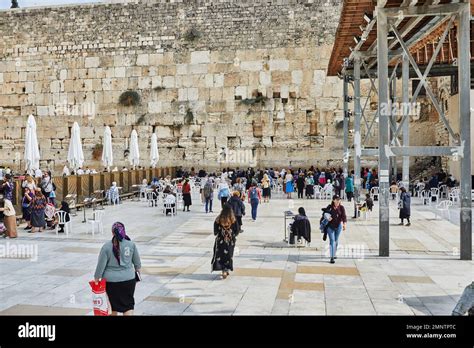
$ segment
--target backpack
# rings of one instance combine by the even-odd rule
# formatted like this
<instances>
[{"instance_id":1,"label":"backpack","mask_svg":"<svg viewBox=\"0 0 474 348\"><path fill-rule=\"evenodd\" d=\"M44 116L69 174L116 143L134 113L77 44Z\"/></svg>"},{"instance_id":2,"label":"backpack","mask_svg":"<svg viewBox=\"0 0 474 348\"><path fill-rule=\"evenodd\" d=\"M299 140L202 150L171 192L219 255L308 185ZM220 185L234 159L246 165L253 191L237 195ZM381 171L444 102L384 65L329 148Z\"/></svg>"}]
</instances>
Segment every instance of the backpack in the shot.
<instances>
[{"instance_id":1,"label":"backpack","mask_svg":"<svg viewBox=\"0 0 474 348\"><path fill-rule=\"evenodd\" d=\"M204 196L205 198L209 198L211 195L212 188L212 184L210 183L206 183L203 189Z\"/></svg>"},{"instance_id":2,"label":"backpack","mask_svg":"<svg viewBox=\"0 0 474 348\"><path fill-rule=\"evenodd\" d=\"M250 197L251 201L253 199L258 199L258 193L256 188L254 187L250 192Z\"/></svg>"}]
</instances>

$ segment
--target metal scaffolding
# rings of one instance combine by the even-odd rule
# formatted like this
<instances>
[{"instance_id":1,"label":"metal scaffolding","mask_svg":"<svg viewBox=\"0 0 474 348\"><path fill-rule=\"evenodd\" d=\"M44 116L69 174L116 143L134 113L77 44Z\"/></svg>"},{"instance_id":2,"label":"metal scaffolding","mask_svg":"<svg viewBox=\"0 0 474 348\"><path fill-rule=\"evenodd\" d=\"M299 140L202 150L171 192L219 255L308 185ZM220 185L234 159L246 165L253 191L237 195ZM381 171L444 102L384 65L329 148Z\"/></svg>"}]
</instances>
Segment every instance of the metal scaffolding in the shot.
<instances>
[{"instance_id":1,"label":"metal scaffolding","mask_svg":"<svg viewBox=\"0 0 474 348\"><path fill-rule=\"evenodd\" d=\"M461 162L460 195L461 208L460 217L460 259L465 260L472 260L471 162L470 91L471 72L470 57L470 3L466 1L440 4L436 1L428 1L422 6L414 6L416 1L404 1L397 7L385 7L386 1L378 0L374 13L356 44L342 69L344 106L344 170L348 172L349 155L349 123L351 115L348 104L351 100L347 87L353 79L354 122L353 155L355 198L359 199L361 163L361 156L378 156L379 190L379 256L389 256L389 188L391 175L396 175L396 157L402 157L402 184L408 188L409 182L409 157L420 156L458 156ZM443 72L436 66L436 62L451 29L457 20L458 31L457 44L457 64L459 99L459 113L460 135L454 132L427 79L434 70L437 76L443 76ZM427 95L448 131L453 146L410 146L409 125L411 109L423 87ZM411 46L428 35L430 30L444 24L441 35L423 72L410 51ZM378 108L374 117L370 121L365 113L368 100L373 91L378 96ZM371 135L372 127L378 119L378 149L364 149L367 139ZM369 79L371 85L368 99L362 108L360 83L363 78ZM402 79L401 115L392 111L397 100L396 83L398 76ZM428 15L432 19L426 24L427 29L413 35L406 41L405 36ZM366 51L362 51L363 43L374 27L376 30L376 39ZM417 77L420 81L410 99L409 93L409 81L412 76ZM361 135L361 125L363 121L366 130L365 139ZM404 25L401 29L397 28L403 21ZM376 66L376 76L371 69ZM400 115L402 120L398 124L397 119ZM398 46L398 50L391 50ZM361 75L361 66L364 70Z\"/></svg>"}]
</instances>

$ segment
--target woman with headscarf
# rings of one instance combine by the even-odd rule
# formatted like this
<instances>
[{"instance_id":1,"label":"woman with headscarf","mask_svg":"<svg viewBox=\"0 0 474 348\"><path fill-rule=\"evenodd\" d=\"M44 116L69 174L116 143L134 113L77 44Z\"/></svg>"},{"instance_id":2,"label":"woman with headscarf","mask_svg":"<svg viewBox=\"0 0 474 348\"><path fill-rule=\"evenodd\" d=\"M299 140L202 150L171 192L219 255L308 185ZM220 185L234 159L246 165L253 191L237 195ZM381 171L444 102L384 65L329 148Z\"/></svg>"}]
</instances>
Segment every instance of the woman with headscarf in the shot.
<instances>
[{"instance_id":1,"label":"woman with headscarf","mask_svg":"<svg viewBox=\"0 0 474 348\"><path fill-rule=\"evenodd\" d=\"M236 239L238 232L238 228L232 208L230 205L225 205L221 212L214 222L214 234L216 237L213 252L213 257L211 262L212 266L212 271L222 271L221 278L226 279L229 275L229 271L233 271L233 256Z\"/></svg>"},{"instance_id":2,"label":"woman with headscarf","mask_svg":"<svg viewBox=\"0 0 474 348\"><path fill-rule=\"evenodd\" d=\"M35 195L31 203L31 222L32 228L29 233L35 232L35 228L38 228L38 232L42 232L45 227L46 223L45 216L45 209L48 202L46 198L43 194L40 188L35 189Z\"/></svg>"},{"instance_id":3,"label":"woman with headscarf","mask_svg":"<svg viewBox=\"0 0 474 348\"><path fill-rule=\"evenodd\" d=\"M399 213L399 218L401 219L401 223L398 225L404 225L404 219L407 219L407 224L404 226L409 226L411 225L410 221L411 209L411 198L405 187L402 187L400 196L399 205L400 212Z\"/></svg>"},{"instance_id":4,"label":"woman with headscarf","mask_svg":"<svg viewBox=\"0 0 474 348\"><path fill-rule=\"evenodd\" d=\"M138 251L136 246L127 235L124 226L121 222L115 222L112 227L112 240L105 243L101 249L94 277L96 283L103 278L107 281L106 286L106 290L112 309L112 315L116 316L118 312L124 315L133 315L134 305L135 305L134 296L136 283L140 278L140 274L141 263Z\"/></svg>"},{"instance_id":5,"label":"woman with headscarf","mask_svg":"<svg viewBox=\"0 0 474 348\"><path fill-rule=\"evenodd\" d=\"M183 211L185 211L187 207L187 210L189 213L190 209L189 207L192 205L191 192L191 188L188 177L186 178L183 185L182 189L184 208L183 206Z\"/></svg>"}]
</instances>

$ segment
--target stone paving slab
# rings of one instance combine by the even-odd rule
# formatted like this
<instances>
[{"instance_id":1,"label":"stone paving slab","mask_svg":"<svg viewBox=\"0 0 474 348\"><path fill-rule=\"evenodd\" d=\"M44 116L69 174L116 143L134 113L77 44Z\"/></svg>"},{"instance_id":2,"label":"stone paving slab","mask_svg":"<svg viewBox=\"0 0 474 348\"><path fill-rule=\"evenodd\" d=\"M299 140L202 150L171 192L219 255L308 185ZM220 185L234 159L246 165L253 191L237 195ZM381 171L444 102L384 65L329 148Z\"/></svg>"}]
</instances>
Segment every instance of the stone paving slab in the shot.
<instances>
[{"instance_id":1,"label":"stone paving slab","mask_svg":"<svg viewBox=\"0 0 474 348\"><path fill-rule=\"evenodd\" d=\"M434 214L425 207L419 207L414 198L412 227L398 226L396 205L391 206L390 244L392 248L390 258L378 257L377 205L370 221L350 219L347 230L340 237L338 258L335 265L328 264L328 245L321 238L318 227L321 210L329 201L272 199L271 204L260 204L257 222L252 223L247 215L244 219L244 232L238 237L234 260L234 271L228 279L220 280L218 273L210 273L213 242L213 222L218 213L205 214L201 202L193 202L192 212L165 218L157 208L147 206L145 202L125 202L118 206L105 208L104 234L86 234L88 226L82 223L82 214L72 218L73 234L56 236L54 231L29 234L20 229L18 240L0 240L6 247L35 246L37 251L35 255L15 255L11 253L0 259L0 314L92 315L91 293L88 281L92 279L100 249L105 241L111 239L110 226L118 220L125 224L128 234L136 243L142 258L143 280L136 286L136 314L152 315L449 315L466 284L472 280L473 261L458 261L459 228L456 224L439 218L434 221ZM311 247L289 246L283 239L283 212L292 205L295 211L300 205L305 207L313 228ZM352 205L344 202L350 217Z\"/></svg>"}]
</instances>

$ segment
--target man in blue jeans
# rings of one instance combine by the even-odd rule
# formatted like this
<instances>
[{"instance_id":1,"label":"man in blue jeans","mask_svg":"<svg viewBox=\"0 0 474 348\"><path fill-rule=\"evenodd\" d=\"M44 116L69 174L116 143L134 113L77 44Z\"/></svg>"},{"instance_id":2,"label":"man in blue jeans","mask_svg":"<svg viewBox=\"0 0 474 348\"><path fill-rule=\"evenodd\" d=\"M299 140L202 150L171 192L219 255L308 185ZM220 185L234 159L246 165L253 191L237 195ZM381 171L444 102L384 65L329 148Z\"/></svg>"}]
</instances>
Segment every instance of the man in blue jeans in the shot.
<instances>
[{"instance_id":1,"label":"man in blue jeans","mask_svg":"<svg viewBox=\"0 0 474 348\"><path fill-rule=\"evenodd\" d=\"M261 194L260 189L258 189L256 182L252 182L251 186L248 191L248 201L251 205L251 209L252 221L255 222L257 217L257 211L258 205L261 201Z\"/></svg>"},{"instance_id":2,"label":"man in blue jeans","mask_svg":"<svg viewBox=\"0 0 474 348\"><path fill-rule=\"evenodd\" d=\"M338 240L342 230L346 230L347 219L344 207L341 204L341 200L338 195L334 195L331 204L327 207L326 211L331 215L327 228L327 232L329 237L330 245L330 263L334 264L335 262L338 243Z\"/></svg>"}]
</instances>

